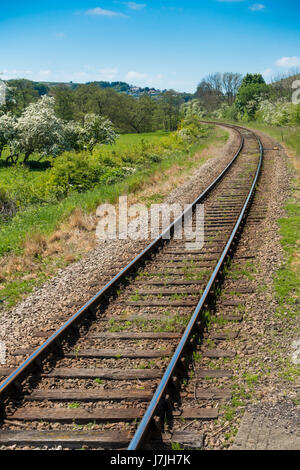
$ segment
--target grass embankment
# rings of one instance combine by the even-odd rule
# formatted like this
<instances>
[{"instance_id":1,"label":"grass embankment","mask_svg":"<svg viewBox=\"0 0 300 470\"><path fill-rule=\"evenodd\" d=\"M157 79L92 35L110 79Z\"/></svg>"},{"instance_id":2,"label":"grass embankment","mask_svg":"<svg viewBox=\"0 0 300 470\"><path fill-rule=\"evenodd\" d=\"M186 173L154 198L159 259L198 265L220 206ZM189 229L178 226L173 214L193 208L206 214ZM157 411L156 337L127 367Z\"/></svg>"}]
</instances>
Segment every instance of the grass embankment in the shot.
<instances>
[{"instance_id":1,"label":"grass embankment","mask_svg":"<svg viewBox=\"0 0 300 470\"><path fill-rule=\"evenodd\" d=\"M297 304L299 298L300 284L300 256L299 252L300 234L300 164L300 127L274 127L255 122L241 123L240 121L239 125L264 132L278 141L286 150L289 157L289 164L294 176L291 181L291 196L284 206L286 216L278 220L278 223L281 237L281 241L285 254L285 261L277 273L274 279L274 287L279 306L277 309L277 315L296 315L299 310L299 304Z\"/></svg>"},{"instance_id":2,"label":"grass embankment","mask_svg":"<svg viewBox=\"0 0 300 470\"><path fill-rule=\"evenodd\" d=\"M94 232L96 223L94 213L98 205L104 202L116 203L120 195L127 194L133 199L149 204L163 200L164 196L196 168L200 166L210 157L209 148L211 144L224 145L229 134L218 128L212 128L194 145L183 147L169 141L169 134L163 133L122 135L115 145L101 149L101 157L106 165L105 179L102 183L96 184L89 190L68 192L64 197L51 200L52 192L46 193L50 170L49 165L33 162L30 169L19 169L0 167L0 179L5 182L4 186L8 193L15 194L15 198L23 207L12 217L0 224L0 296L6 307L12 306L24 295L53 275L59 268L79 259L85 253L94 247L96 242ZM120 154L125 156L121 164L135 169L127 173L116 173L113 164L115 160L118 172L120 167ZM97 148L94 153L100 152Z\"/></svg>"},{"instance_id":3,"label":"grass embankment","mask_svg":"<svg viewBox=\"0 0 300 470\"><path fill-rule=\"evenodd\" d=\"M291 196L284 206L286 216L278 220L278 223L281 237L281 241L285 254L285 262L278 271L274 279L274 287L279 306L276 313L283 316L290 315L295 316L299 311L298 306L300 287L300 256L299 252L300 234L300 199L299 195L300 185L300 128L289 128L273 127L251 122L246 124L248 127L262 131L272 136L285 147L290 158L290 166L295 174L291 182Z\"/></svg>"}]
</instances>

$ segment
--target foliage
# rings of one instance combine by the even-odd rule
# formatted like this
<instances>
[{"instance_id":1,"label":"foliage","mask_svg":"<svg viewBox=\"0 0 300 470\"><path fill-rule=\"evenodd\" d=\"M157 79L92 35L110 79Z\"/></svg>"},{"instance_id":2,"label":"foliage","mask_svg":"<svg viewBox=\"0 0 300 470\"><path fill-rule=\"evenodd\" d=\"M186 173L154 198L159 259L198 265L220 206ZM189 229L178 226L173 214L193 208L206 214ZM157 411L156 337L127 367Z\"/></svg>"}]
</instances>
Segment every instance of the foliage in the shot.
<instances>
[{"instance_id":1,"label":"foliage","mask_svg":"<svg viewBox=\"0 0 300 470\"><path fill-rule=\"evenodd\" d=\"M183 98L177 93L173 90L170 90L161 95L158 101L160 107L158 110L158 115L162 120L164 129L167 131L172 131L176 130L180 122L180 108L183 103Z\"/></svg>"},{"instance_id":2,"label":"foliage","mask_svg":"<svg viewBox=\"0 0 300 470\"><path fill-rule=\"evenodd\" d=\"M172 90L162 92L147 87L143 89L138 88L138 93L134 95L130 85L124 82L91 82L86 84L68 83L40 83L22 79L6 81L9 88L6 105L1 109L5 112L11 111L13 115L19 117L29 104L37 102L41 96L47 95L55 98L55 114L64 121L75 121L83 126L85 114L92 114L108 118L121 133L140 133L156 131L163 128L167 131L175 130L180 120L179 109L181 104L192 99L193 95L188 93L179 93Z\"/></svg>"},{"instance_id":3,"label":"foliage","mask_svg":"<svg viewBox=\"0 0 300 470\"><path fill-rule=\"evenodd\" d=\"M211 117L215 118L216 119L224 119L228 120L233 121L238 119L239 111L236 105L235 104L231 105L226 104L224 103L220 108L212 113L211 112Z\"/></svg>"},{"instance_id":4,"label":"foliage","mask_svg":"<svg viewBox=\"0 0 300 470\"><path fill-rule=\"evenodd\" d=\"M2 171L2 187L9 195L9 199L15 204L17 208L22 209L33 204L53 203L61 200L70 194L84 192L98 186L115 184L132 174L155 163L161 162L171 154L178 152L186 151L200 139L208 134L206 130L196 119L196 123L192 121L183 122L180 131L167 135L163 134L155 136L125 139L126 145L115 144L110 146L97 145L92 153L87 150L75 151L74 149L66 151L51 159L50 166L41 172L32 172L29 166L25 166L20 163ZM185 126L189 137L185 140L180 136L180 132L184 132Z\"/></svg>"},{"instance_id":5,"label":"foliage","mask_svg":"<svg viewBox=\"0 0 300 470\"><path fill-rule=\"evenodd\" d=\"M180 111L184 118L185 119L192 117L197 117L200 119L206 116L206 112L204 108L198 99L194 99L190 101L181 105Z\"/></svg>"},{"instance_id":6,"label":"foliage","mask_svg":"<svg viewBox=\"0 0 300 470\"><path fill-rule=\"evenodd\" d=\"M105 116L112 122L119 132L126 133L131 132L138 133L149 132L164 128L167 130L175 130L179 121L179 109L184 100L184 95L171 91L162 93L153 99L146 92L137 98L126 94L128 90L125 85L120 82L120 90L118 84L115 88L122 92L120 94L110 86L99 86L98 82L79 85L74 90L69 86L63 85L52 88L50 93L55 96L57 104L56 109L57 115L63 119L77 121L83 124L85 115L92 113L98 116Z\"/></svg>"},{"instance_id":7,"label":"foliage","mask_svg":"<svg viewBox=\"0 0 300 470\"><path fill-rule=\"evenodd\" d=\"M68 151L75 150L77 151L81 149L83 144L82 138L82 134L83 132L82 128L78 123L71 121L69 122L65 122L63 132L64 130L64 142L62 147L66 150Z\"/></svg>"},{"instance_id":8,"label":"foliage","mask_svg":"<svg viewBox=\"0 0 300 470\"><path fill-rule=\"evenodd\" d=\"M35 87L35 84L29 80L23 79L18 79L9 81L7 91L8 91L7 96L6 103L3 110L7 112L11 111L14 115L19 116L29 104L38 100L39 96L39 89Z\"/></svg>"},{"instance_id":9,"label":"foliage","mask_svg":"<svg viewBox=\"0 0 300 470\"><path fill-rule=\"evenodd\" d=\"M23 112L20 117L16 118L9 113L0 116L0 156L5 146L10 147L10 154L6 159L15 162L24 154L24 162L27 162L30 156L34 153L38 153L41 159L46 156L50 157L54 157L60 154L65 150L74 150L87 149L91 152L96 144L111 144L115 142L117 135L112 124L108 119L91 113L86 115L84 119L83 127L73 121L66 122L55 115L55 98L44 95L36 102L29 105Z\"/></svg>"},{"instance_id":10,"label":"foliage","mask_svg":"<svg viewBox=\"0 0 300 470\"><path fill-rule=\"evenodd\" d=\"M247 73L249 74L246 74L242 81L240 88L246 87L250 85L258 85L265 84L265 81L262 75L260 74L253 74Z\"/></svg>"},{"instance_id":11,"label":"foliage","mask_svg":"<svg viewBox=\"0 0 300 470\"><path fill-rule=\"evenodd\" d=\"M242 75L238 73L227 72L222 74L218 73L211 74L201 81L197 89L196 96L207 110L211 112L216 110L223 103L230 105L232 105L242 81Z\"/></svg>"},{"instance_id":12,"label":"foliage","mask_svg":"<svg viewBox=\"0 0 300 470\"><path fill-rule=\"evenodd\" d=\"M83 128L82 133L82 140L84 144L89 151L93 150L96 144L113 144L118 136L115 132L112 124L109 120L101 116L94 115L93 113L85 115Z\"/></svg>"},{"instance_id":13,"label":"foliage","mask_svg":"<svg viewBox=\"0 0 300 470\"><path fill-rule=\"evenodd\" d=\"M185 141L191 143L202 137L207 136L208 128L208 127L200 123L199 119L195 116L191 115L191 116L186 117L182 122L180 127L178 131L178 136Z\"/></svg>"},{"instance_id":14,"label":"foliage","mask_svg":"<svg viewBox=\"0 0 300 470\"><path fill-rule=\"evenodd\" d=\"M102 183L108 184L112 184L123 178L127 171L119 167L112 168L103 164L97 155L92 155L87 152L66 152L53 161L53 166L47 173L47 179L48 193L51 192L57 195L65 195L74 191L81 192L85 191Z\"/></svg>"},{"instance_id":15,"label":"foliage","mask_svg":"<svg viewBox=\"0 0 300 470\"><path fill-rule=\"evenodd\" d=\"M29 105L15 123L15 134L13 139L10 143L12 153L16 155L24 154L24 161L27 161L29 157L33 152L37 152L42 156L55 156L60 153L64 143L64 125L63 121L55 116L54 108L55 102L51 97L44 96L37 102Z\"/></svg>"},{"instance_id":16,"label":"foliage","mask_svg":"<svg viewBox=\"0 0 300 470\"><path fill-rule=\"evenodd\" d=\"M300 77L293 72L280 77L268 86L260 74L247 74L243 80L234 103L230 105L224 103L217 109L210 113L210 117L216 119L234 121L240 120L246 122L254 121L271 126L283 127L300 125L300 105L292 104L291 99L293 81ZM295 143L297 143L297 139L296 132L287 138ZM283 138L282 130L279 137Z\"/></svg>"},{"instance_id":17,"label":"foliage","mask_svg":"<svg viewBox=\"0 0 300 470\"><path fill-rule=\"evenodd\" d=\"M7 114L3 114L0 118L0 157L2 152L2 151L6 145L8 145L10 141L14 138L15 132L15 125L16 121L14 117L9 113Z\"/></svg>"},{"instance_id":18,"label":"foliage","mask_svg":"<svg viewBox=\"0 0 300 470\"><path fill-rule=\"evenodd\" d=\"M270 89L266 84L263 78L260 74L247 74L244 78L242 82L241 86L238 91L235 104L243 120L248 120L248 118L254 118L256 112L259 106L260 101L267 98L270 93Z\"/></svg>"},{"instance_id":19,"label":"foliage","mask_svg":"<svg viewBox=\"0 0 300 470\"><path fill-rule=\"evenodd\" d=\"M280 126L288 125L294 121L295 110L296 106L283 100L279 100L275 102L271 102L270 100L264 100L259 103L259 107L256 116L257 120L269 125Z\"/></svg>"}]
</instances>

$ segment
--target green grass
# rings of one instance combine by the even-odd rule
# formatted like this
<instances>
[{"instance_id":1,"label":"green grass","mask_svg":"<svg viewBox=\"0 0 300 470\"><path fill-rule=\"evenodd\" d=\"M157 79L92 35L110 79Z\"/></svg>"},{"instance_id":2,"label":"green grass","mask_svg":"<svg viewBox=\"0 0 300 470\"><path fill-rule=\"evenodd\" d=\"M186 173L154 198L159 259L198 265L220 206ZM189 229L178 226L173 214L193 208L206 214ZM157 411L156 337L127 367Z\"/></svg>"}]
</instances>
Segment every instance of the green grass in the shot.
<instances>
[{"instance_id":1,"label":"green grass","mask_svg":"<svg viewBox=\"0 0 300 470\"><path fill-rule=\"evenodd\" d=\"M146 141L144 140L150 141L155 143L159 143L161 137L165 137L169 135L169 133L164 131L157 131L152 133L130 134L124 134L120 135L120 136L116 142L116 143L109 147L113 150L118 151L119 151L129 146L141 143L141 141Z\"/></svg>"},{"instance_id":2,"label":"green grass","mask_svg":"<svg viewBox=\"0 0 300 470\"><path fill-rule=\"evenodd\" d=\"M80 407L80 403L78 402L75 402L68 404L68 408L72 409L76 409Z\"/></svg>"},{"instance_id":3,"label":"green grass","mask_svg":"<svg viewBox=\"0 0 300 470\"><path fill-rule=\"evenodd\" d=\"M282 246L285 252L285 262L277 272L274 278L274 286L277 299L279 306L276 313L284 316L289 315L293 316L297 315L297 299L299 299L300 287L299 261L295 263L295 254L299 252L300 228L300 216L299 197L297 197L297 193L299 194L300 185L298 175L298 182L296 179L292 181L293 193L289 201L287 201L284 207L286 216L278 220ZM255 122L250 122L243 125L250 128L259 130L268 134L292 151L300 158L300 127L274 127Z\"/></svg>"},{"instance_id":4,"label":"green grass","mask_svg":"<svg viewBox=\"0 0 300 470\"><path fill-rule=\"evenodd\" d=\"M300 289L299 258L296 262L295 255L299 251L300 229L300 208L297 200L292 199L285 205L286 217L278 220L280 231L282 245L286 255L285 262L279 270L278 270L274 279L274 286L277 299L279 306L276 312L280 315L297 315L297 299L299 299Z\"/></svg>"}]
</instances>

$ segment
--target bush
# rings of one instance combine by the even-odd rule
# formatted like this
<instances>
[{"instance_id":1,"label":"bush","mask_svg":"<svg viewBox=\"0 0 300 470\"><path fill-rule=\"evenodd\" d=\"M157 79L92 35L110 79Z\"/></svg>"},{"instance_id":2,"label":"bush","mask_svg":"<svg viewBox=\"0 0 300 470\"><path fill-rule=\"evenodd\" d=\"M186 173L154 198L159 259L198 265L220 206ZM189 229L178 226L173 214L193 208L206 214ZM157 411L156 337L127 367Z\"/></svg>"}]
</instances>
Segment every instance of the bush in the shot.
<instances>
[{"instance_id":1,"label":"bush","mask_svg":"<svg viewBox=\"0 0 300 470\"><path fill-rule=\"evenodd\" d=\"M182 121L181 125L178 131L178 135L182 140L187 142L191 144L198 140L199 138L207 136L208 132L208 127L200 123L200 119L193 115L190 115Z\"/></svg>"},{"instance_id":2,"label":"bush","mask_svg":"<svg viewBox=\"0 0 300 470\"><path fill-rule=\"evenodd\" d=\"M265 100L260 102L258 111L255 116L257 120L266 124L270 125L279 126L290 125L295 122L296 110L296 106L289 102L283 100L279 100L275 102L272 102L268 100Z\"/></svg>"},{"instance_id":3,"label":"bush","mask_svg":"<svg viewBox=\"0 0 300 470\"><path fill-rule=\"evenodd\" d=\"M82 152L78 153L74 152L64 152L64 153L52 161L52 168L48 172L48 180L50 185L56 193L60 193L67 194L74 191L82 192L87 190L94 186L99 181L105 170L100 166L98 158L94 155L92 155L87 152Z\"/></svg>"}]
</instances>

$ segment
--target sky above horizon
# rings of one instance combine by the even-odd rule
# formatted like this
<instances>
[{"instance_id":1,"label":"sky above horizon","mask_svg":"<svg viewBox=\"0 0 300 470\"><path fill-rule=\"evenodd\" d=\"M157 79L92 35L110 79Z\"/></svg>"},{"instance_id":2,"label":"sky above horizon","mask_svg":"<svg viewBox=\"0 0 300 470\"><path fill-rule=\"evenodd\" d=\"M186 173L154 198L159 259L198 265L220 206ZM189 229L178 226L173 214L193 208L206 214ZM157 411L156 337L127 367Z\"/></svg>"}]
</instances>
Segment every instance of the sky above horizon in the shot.
<instances>
[{"instance_id":1,"label":"sky above horizon","mask_svg":"<svg viewBox=\"0 0 300 470\"><path fill-rule=\"evenodd\" d=\"M78 82L83 83L94 80L123 81L140 86L149 86L161 89L172 88L178 91L194 92L200 80L210 73L219 72L262 73L267 81L277 74L300 67L300 1L258 0L209 0L201 1L157 0L144 0L135 2L96 0L91 1L71 0L62 1L52 0L26 2L15 0L1 4L0 13L0 41L1 47L0 68L1 78L25 78L39 81Z\"/></svg>"}]
</instances>

